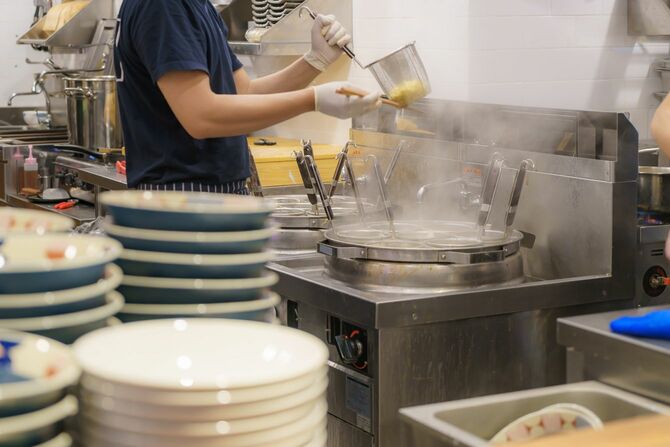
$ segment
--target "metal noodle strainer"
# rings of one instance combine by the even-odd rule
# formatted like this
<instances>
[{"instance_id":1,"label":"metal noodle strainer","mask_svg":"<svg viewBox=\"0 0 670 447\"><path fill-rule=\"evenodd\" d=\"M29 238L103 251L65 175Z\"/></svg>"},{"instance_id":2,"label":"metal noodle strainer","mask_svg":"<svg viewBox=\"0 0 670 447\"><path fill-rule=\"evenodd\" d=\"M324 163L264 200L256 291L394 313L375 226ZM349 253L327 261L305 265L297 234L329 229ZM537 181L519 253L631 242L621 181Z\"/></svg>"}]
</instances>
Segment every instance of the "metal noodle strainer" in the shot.
<instances>
[{"instance_id":1,"label":"metal noodle strainer","mask_svg":"<svg viewBox=\"0 0 670 447\"><path fill-rule=\"evenodd\" d=\"M355 62L359 67L372 73L385 94L389 104L400 108L404 108L428 95L431 91L430 83L423 63L415 46L415 42L411 42L381 58L365 66L359 61L352 50L347 45L342 48L343 52ZM342 90L337 93L352 96L364 96L366 92L355 90ZM305 5L299 8L299 16L306 10L313 20L318 15Z\"/></svg>"}]
</instances>

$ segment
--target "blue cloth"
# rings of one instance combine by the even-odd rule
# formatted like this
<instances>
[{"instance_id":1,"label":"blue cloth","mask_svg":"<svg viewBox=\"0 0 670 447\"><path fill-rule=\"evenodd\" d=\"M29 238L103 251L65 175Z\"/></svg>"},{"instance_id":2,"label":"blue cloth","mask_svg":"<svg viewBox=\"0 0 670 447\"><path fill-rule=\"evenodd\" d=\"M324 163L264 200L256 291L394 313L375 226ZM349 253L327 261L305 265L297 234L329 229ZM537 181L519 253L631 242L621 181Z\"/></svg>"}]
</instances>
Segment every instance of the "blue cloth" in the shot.
<instances>
[{"instance_id":1,"label":"blue cloth","mask_svg":"<svg viewBox=\"0 0 670 447\"><path fill-rule=\"evenodd\" d=\"M623 317L613 320L610 324L611 330L616 333L641 337L665 339L670 340L670 310L653 311L641 317Z\"/></svg>"},{"instance_id":2,"label":"blue cloth","mask_svg":"<svg viewBox=\"0 0 670 447\"><path fill-rule=\"evenodd\" d=\"M115 65L118 84L119 109L123 127L126 149L128 186L133 188L140 183L162 184L192 181L205 184L220 185L248 178L250 174L248 148L245 136L197 140L192 138L180 124L158 87L157 80L170 71L201 71L209 74L212 91L218 94L236 94L233 73L243 66L230 49L227 39L227 28L209 0L124 0L119 13L119 27L115 52Z\"/></svg>"}]
</instances>

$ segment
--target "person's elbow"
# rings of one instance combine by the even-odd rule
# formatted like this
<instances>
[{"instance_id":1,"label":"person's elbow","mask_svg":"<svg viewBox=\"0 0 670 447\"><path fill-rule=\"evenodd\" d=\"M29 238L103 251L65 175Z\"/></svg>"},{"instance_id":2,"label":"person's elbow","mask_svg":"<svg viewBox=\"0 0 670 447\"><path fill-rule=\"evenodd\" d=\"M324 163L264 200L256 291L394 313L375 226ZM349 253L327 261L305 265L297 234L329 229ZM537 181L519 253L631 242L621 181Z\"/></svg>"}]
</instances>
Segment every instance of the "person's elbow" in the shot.
<instances>
[{"instance_id":1,"label":"person's elbow","mask_svg":"<svg viewBox=\"0 0 670 447\"><path fill-rule=\"evenodd\" d=\"M184 129L189 135L192 139L201 140L215 137L212 133L202 121L197 119L192 118L187 120L182 121L181 124Z\"/></svg>"}]
</instances>

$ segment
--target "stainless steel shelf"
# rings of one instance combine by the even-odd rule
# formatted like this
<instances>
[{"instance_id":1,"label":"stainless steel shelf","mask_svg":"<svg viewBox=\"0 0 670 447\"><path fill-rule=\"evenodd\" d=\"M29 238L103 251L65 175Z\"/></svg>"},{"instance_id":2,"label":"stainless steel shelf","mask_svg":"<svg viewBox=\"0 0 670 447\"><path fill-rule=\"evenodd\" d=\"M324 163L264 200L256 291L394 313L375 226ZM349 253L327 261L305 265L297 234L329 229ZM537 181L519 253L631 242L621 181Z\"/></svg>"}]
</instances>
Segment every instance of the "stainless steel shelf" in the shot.
<instances>
[{"instance_id":1,"label":"stainless steel shelf","mask_svg":"<svg viewBox=\"0 0 670 447\"><path fill-rule=\"evenodd\" d=\"M310 44L305 42L285 43L274 42L264 43L254 43L242 41L234 41L229 43L234 53L238 55L250 55L255 56L259 55L276 56L301 56L310 49Z\"/></svg>"}]
</instances>

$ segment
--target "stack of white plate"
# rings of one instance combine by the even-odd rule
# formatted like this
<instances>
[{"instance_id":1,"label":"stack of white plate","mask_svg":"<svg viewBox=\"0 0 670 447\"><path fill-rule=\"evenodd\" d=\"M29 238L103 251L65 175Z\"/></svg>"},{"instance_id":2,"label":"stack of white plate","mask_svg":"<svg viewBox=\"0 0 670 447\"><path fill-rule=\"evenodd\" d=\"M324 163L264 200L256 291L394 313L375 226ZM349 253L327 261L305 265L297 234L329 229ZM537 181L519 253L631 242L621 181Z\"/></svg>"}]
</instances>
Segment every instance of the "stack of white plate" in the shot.
<instances>
[{"instance_id":1,"label":"stack of white plate","mask_svg":"<svg viewBox=\"0 0 670 447\"><path fill-rule=\"evenodd\" d=\"M111 218L104 226L107 233L121 242L125 249L117 262L124 272L124 279L119 289L127 303L118 317L125 322L164 318L208 317L243 319L269 322L276 320L274 309L280 298L268 290L279 278L264 268L272 256L267 247L274 230L267 225L272 205L265 200L247 196L199 193L136 191L106 192L101 198Z\"/></svg>"},{"instance_id":2,"label":"stack of white plate","mask_svg":"<svg viewBox=\"0 0 670 447\"><path fill-rule=\"evenodd\" d=\"M68 447L72 445L72 439L63 430L66 419L77 414L77 401L75 397L67 395L68 388L77 382L81 371L68 347L56 341L34 335L0 329L0 445L22 447L44 446L53 447Z\"/></svg>"},{"instance_id":3,"label":"stack of white plate","mask_svg":"<svg viewBox=\"0 0 670 447\"><path fill-rule=\"evenodd\" d=\"M304 332L285 327L246 321L207 319L141 321L104 329L82 337L74 346L75 355L84 372L80 385L79 430L82 444L91 447L103 446L220 447L322 447L326 445L326 428L327 348L320 340Z\"/></svg>"},{"instance_id":4,"label":"stack of white plate","mask_svg":"<svg viewBox=\"0 0 670 447\"><path fill-rule=\"evenodd\" d=\"M19 234L11 232L0 246L0 328L31 332L50 337L65 343L71 343L83 334L107 325L111 319L123 306L123 298L114 290L121 281L122 272L111 263L117 259L122 249L121 245L112 239L101 237L58 234L35 235Z\"/></svg>"}]
</instances>

